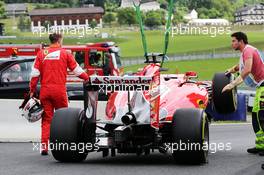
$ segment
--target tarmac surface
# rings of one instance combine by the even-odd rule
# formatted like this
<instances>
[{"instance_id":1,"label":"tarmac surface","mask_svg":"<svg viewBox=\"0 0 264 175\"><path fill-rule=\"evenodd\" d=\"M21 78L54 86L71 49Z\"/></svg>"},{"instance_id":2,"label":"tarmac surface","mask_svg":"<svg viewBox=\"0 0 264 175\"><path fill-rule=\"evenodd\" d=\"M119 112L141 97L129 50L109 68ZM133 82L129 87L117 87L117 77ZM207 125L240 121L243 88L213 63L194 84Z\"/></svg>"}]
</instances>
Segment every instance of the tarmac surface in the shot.
<instances>
[{"instance_id":1,"label":"tarmac surface","mask_svg":"<svg viewBox=\"0 0 264 175\"><path fill-rule=\"evenodd\" d=\"M145 175L167 175L171 174L188 175L264 175L264 170L261 169L261 164L264 163L264 158L257 155L251 155L246 152L246 149L254 146L254 138L255 138L251 124L247 123L239 124L212 124L210 127L210 146L209 163L202 165L179 165L174 162L170 154L163 154L156 152L146 156L137 156L133 154L119 154L115 157L109 157L103 158L101 153L90 153L85 161L81 163L60 163L53 159L51 153L47 156L41 156L38 150L34 149L34 142L39 141L40 130L39 123L31 124L26 122L24 118L20 117L20 112L13 106L18 106L20 102L11 100L7 101L0 101L0 175L12 175L17 174L21 175L36 174L43 175L52 174L69 174L116 175L144 174ZM72 102L71 106L81 106L82 104L78 102Z\"/></svg>"}]
</instances>

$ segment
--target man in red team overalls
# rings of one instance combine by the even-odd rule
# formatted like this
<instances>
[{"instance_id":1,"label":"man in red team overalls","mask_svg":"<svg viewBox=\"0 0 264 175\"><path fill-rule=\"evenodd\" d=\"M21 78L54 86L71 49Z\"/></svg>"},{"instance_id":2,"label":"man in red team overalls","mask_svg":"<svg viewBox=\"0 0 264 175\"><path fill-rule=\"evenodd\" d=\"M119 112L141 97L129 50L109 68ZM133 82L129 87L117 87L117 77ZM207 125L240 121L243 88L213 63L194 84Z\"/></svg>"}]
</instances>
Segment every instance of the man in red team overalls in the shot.
<instances>
[{"instance_id":1,"label":"man in red team overalls","mask_svg":"<svg viewBox=\"0 0 264 175\"><path fill-rule=\"evenodd\" d=\"M48 142L50 134L50 126L54 112L54 110L65 107L68 107L68 100L66 92L66 88L67 68L68 68L75 73L75 75L84 80L88 80L88 76L78 64L72 54L61 48L63 37L62 39L62 35L54 33L49 36L51 44L49 48L39 51L33 65L31 76L30 89L30 96L33 97L39 80L40 79L41 88L40 91L40 98L41 104L44 110L41 126L42 131L41 136L41 155L48 155Z\"/></svg>"}]
</instances>

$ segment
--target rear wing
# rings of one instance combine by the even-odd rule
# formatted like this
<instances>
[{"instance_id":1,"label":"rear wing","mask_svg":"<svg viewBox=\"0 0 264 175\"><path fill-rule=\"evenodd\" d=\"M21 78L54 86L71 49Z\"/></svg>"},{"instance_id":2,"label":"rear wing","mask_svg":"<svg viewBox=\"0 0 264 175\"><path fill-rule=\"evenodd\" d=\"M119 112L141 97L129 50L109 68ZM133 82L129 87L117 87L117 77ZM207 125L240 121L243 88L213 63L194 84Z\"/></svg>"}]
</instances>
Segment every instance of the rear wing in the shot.
<instances>
[{"instance_id":1,"label":"rear wing","mask_svg":"<svg viewBox=\"0 0 264 175\"><path fill-rule=\"evenodd\" d=\"M97 103L98 99L98 94L103 92L107 94L107 93L122 92L128 92L128 110L130 107L130 92L141 91L139 92L147 93L149 103L150 107L150 119L151 123L150 123L153 128L158 129L159 127L159 114L160 92L159 88L160 80L160 75L150 77L152 76L123 76L125 77L117 76L90 76L90 83L84 83L84 108L86 112L87 118L89 118L95 122L96 120Z\"/></svg>"}]
</instances>

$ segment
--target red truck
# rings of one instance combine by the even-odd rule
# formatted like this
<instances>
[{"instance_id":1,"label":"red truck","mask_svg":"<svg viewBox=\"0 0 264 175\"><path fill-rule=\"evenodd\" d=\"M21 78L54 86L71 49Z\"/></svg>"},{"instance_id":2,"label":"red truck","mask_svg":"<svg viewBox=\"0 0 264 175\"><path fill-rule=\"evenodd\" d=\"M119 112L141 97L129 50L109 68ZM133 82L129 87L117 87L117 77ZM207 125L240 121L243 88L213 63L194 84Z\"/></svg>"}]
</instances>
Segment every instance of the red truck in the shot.
<instances>
[{"instance_id":1,"label":"red truck","mask_svg":"<svg viewBox=\"0 0 264 175\"><path fill-rule=\"evenodd\" d=\"M38 52L42 49L46 49L44 48L47 47L41 44L16 45L10 44L0 45L0 99L19 99L24 97L23 94L29 91L29 86L28 88L29 83L32 65ZM123 73L123 68L121 64L119 53L119 48L112 42L107 42L103 43L99 43L83 45L64 45L63 48L71 52L74 56L77 61L80 65L89 75L110 76L121 76ZM76 77L69 71L67 79L67 91L69 99L82 99L83 91L83 86L81 82L82 80ZM19 67L19 70L14 70L13 67ZM17 75L21 79L14 79ZM13 74L13 78L8 77Z\"/></svg>"},{"instance_id":2,"label":"red truck","mask_svg":"<svg viewBox=\"0 0 264 175\"><path fill-rule=\"evenodd\" d=\"M119 49L114 42L102 42L100 43L94 43L83 45L67 45L61 46L65 49L71 52L74 56L76 60L81 66L90 75L96 74L102 76L115 75L115 76L123 74L123 69L120 58L119 53ZM35 56L41 49L45 49L46 46L41 44L18 45L10 44L5 45L0 45L0 58L20 57L24 57L31 56Z\"/></svg>"}]
</instances>

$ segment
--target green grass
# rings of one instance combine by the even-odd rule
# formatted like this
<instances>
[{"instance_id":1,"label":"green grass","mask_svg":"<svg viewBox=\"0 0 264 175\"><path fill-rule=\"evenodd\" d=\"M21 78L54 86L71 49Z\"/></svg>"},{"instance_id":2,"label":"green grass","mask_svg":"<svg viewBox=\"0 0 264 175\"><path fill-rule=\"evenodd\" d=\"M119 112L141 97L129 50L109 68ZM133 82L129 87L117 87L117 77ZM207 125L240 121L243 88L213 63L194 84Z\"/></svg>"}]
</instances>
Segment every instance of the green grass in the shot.
<instances>
[{"instance_id":1,"label":"green grass","mask_svg":"<svg viewBox=\"0 0 264 175\"><path fill-rule=\"evenodd\" d=\"M170 39L170 43L168 51L168 54L173 55L171 54L194 52L198 53L201 52L210 52L227 51L231 51L230 44L230 37L226 35L220 36L213 38L209 36L201 36L203 35L195 36L178 36ZM86 38L65 38L63 43L67 44L86 43L92 42L107 41L111 40L117 43L121 49L121 55L124 57L138 57L143 55L143 50L140 38L138 32L122 32L117 35L118 37L107 39L103 39L91 37L87 36ZM25 44L30 43L39 43L44 42L48 43L47 35L41 38L33 35L29 32L25 33L21 32L16 39L4 39L0 40L0 43L10 43L8 42ZM163 52L163 39L161 31L147 31L146 33L148 42L149 52ZM264 37L263 33L259 32L250 32L248 34L252 45L256 46L260 49L264 50Z\"/></svg>"},{"instance_id":2,"label":"green grass","mask_svg":"<svg viewBox=\"0 0 264 175\"><path fill-rule=\"evenodd\" d=\"M231 51L230 44L231 46L231 39L229 34L227 35L217 35L216 37L212 37L209 35L178 35L170 38L170 42L168 52L169 55L178 54L188 53L211 52L222 52ZM134 29L125 27L121 28L114 27L112 28L105 28L100 31L102 32L106 32L112 35L112 37L107 39L96 38L92 35L87 35L83 38L73 37L75 38L66 38L71 35L66 35L64 40L64 44L72 44L81 43L83 44L92 42L107 41L111 40L117 43L121 49L121 54L123 58L135 57L139 57L143 55L143 48L141 42L141 37L139 31L139 29L135 27ZM21 44L34 43L39 43L44 42L48 43L47 34L42 37L37 36L39 35L34 35L30 32L21 32L18 30L14 30L13 27L14 23L17 23L17 18L16 20L12 19L5 19L0 21L5 23L6 35L14 35L18 37L15 39L0 39L0 43L17 43ZM264 26L244 26L242 27L235 27L234 31L242 30L247 32L249 39L250 43L260 49L264 50L264 34L263 36ZM149 52L163 52L164 42L164 31L160 30L154 31L146 31L146 34Z\"/></svg>"},{"instance_id":3,"label":"green grass","mask_svg":"<svg viewBox=\"0 0 264 175\"><path fill-rule=\"evenodd\" d=\"M230 44L231 46L231 39L229 35L224 35L212 37L205 35L183 35L179 36L176 36L170 39L170 43L168 51L169 54L181 53L192 52L198 52L227 51L231 51ZM130 57L137 56L140 52L142 56L143 52L141 41L138 33L130 33L130 35L126 35L130 42L125 42L120 44L122 51L126 57ZM147 37L147 41L149 49L149 52L163 52L163 35L161 31L147 31L146 33ZM264 37L263 32L249 32L248 35L252 43L261 49L264 49Z\"/></svg>"},{"instance_id":4,"label":"green grass","mask_svg":"<svg viewBox=\"0 0 264 175\"><path fill-rule=\"evenodd\" d=\"M224 59L220 59L200 60L180 61L166 62L163 67L170 69L166 72L162 72L165 74L174 74L178 71L180 73L184 73L188 71L196 71L198 74L198 79L201 80L211 80L213 76L216 72L223 72L230 67L238 63L238 58L228 58ZM137 65L133 66L125 67L125 72L131 71L136 73L138 69L143 67L145 65Z\"/></svg>"}]
</instances>

